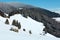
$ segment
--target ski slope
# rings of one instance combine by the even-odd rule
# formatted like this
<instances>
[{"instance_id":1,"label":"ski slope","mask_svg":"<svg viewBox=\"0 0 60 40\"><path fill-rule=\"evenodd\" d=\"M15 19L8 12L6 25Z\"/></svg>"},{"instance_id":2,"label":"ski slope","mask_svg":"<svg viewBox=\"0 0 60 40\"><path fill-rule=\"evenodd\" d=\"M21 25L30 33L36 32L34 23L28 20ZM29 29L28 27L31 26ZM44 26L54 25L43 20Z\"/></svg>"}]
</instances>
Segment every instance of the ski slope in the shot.
<instances>
[{"instance_id":1,"label":"ski slope","mask_svg":"<svg viewBox=\"0 0 60 40\"><path fill-rule=\"evenodd\" d=\"M46 27L42 24L44 23L38 22L36 21L30 18L31 17L25 18L19 14L17 14L13 16L12 15L10 19L6 18L4 18L0 16L0 40L60 40L60 38L57 38L52 35L48 33L44 35L43 36L44 32L43 34L43 28ZM21 29L19 29L19 32L15 32L11 31L10 30L11 27L16 27L12 25L11 25L13 20L14 20L14 19L19 21L21 24ZM8 19L10 24L9 25L5 24L6 19ZM31 30L32 34L29 34L29 30ZM26 31L23 31L23 29L26 29Z\"/></svg>"}]
</instances>

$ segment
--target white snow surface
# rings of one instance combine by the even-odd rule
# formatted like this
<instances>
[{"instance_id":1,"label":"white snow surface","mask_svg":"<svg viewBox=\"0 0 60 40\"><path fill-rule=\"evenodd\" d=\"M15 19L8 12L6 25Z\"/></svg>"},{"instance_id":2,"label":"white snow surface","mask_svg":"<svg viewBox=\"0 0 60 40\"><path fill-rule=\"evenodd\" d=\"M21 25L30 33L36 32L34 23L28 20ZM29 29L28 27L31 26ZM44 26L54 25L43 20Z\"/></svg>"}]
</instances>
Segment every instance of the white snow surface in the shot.
<instances>
[{"instance_id":1,"label":"white snow surface","mask_svg":"<svg viewBox=\"0 0 60 40\"><path fill-rule=\"evenodd\" d=\"M38 22L36 21L30 18L31 17L25 18L19 14L17 14L13 16L9 19L8 18L4 18L0 16L0 40L60 40L60 38L55 37L52 35L48 33L46 35L42 35L43 33L43 28L46 27L42 24L44 23ZM21 24L21 29L19 29L19 32L16 32L10 31L11 26L12 27L16 27L12 25L12 20L14 20L14 19L19 21ZM8 19L10 24L9 25L5 24L6 19ZM29 30L31 30L32 34L29 34ZM23 31L23 29L26 29L26 31Z\"/></svg>"}]
</instances>

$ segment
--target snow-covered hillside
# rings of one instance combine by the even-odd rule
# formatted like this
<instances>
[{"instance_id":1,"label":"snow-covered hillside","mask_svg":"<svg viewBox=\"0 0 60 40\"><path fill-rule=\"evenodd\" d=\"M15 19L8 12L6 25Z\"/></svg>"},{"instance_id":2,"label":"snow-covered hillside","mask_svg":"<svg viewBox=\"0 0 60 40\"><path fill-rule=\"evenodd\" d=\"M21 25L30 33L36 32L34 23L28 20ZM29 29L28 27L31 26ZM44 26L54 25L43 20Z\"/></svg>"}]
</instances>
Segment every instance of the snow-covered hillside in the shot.
<instances>
[{"instance_id":1,"label":"snow-covered hillside","mask_svg":"<svg viewBox=\"0 0 60 40\"><path fill-rule=\"evenodd\" d=\"M31 17L25 18L19 14L17 14L13 16L9 19L8 18L4 18L0 16L0 40L60 40L60 38L57 38L53 36L48 33L45 35L43 35L43 31L42 31L44 27L43 23L39 22L36 21L30 18ZM12 25L12 22L14 19L19 21L21 24L21 29L19 29L19 32L16 32L10 31L11 26L12 27L16 27ZM10 24L9 25L5 24L6 19L8 19ZM31 30L32 34L29 34L29 30ZM24 28L26 31L23 31Z\"/></svg>"}]
</instances>

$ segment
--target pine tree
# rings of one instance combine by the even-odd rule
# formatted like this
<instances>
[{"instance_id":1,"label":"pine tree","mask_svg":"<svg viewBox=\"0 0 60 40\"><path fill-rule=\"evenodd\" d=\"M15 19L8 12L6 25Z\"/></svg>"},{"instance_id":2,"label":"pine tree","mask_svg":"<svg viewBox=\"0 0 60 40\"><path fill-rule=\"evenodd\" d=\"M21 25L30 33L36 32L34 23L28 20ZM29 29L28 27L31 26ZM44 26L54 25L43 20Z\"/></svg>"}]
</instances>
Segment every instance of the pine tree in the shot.
<instances>
[{"instance_id":1,"label":"pine tree","mask_svg":"<svg viewBox=\"0 0 60 40\"><path fill-rule=\"evenodd\" d=\"M17 21L13 20L12 25L16 26L16 28L17 26L19 30L21 27L20 23Z\"/></svg>"},{"instance_id":2,"label":"pine tree","mask_svg":"<svg viewBox=\"0 0 60 40\"><path fill-rule=\"evenodd\" d=\"M18 29L21 29L21 25L19 21L18 25Z\"/></svg>"},{"instance_id":3,"label":"pine tree","mask_svg":"<svg viewBox=\"0 0 60 40\"><path fill-rule=\"evenodd\" d=\"M12 25L15 25L16 22L17 21L13 20Z\"/></svg>"},{"instance_id":4,"label":"pine tree","mask_svg":"<svg viewBox=\"0 0 60 40\"><path fill-rule=\"evenodd\" d=\"M30 29L29 33L32 34L31 30Z\"/></svg>"},{"instance_id":5,"label":"pine tree","mask_svg":"<svg viewBox=\"0 0 60 40\"><path fill-rule=\"evenodd\" d=\"M10 31L13 31L13 28L11 27Z\"/></svg>"},{"instance_id":6,"label":"pine tree","mask_svg":"<svg viewBox=\"0 0 60 40\"><path fill-rule=\"evenodd\" d=\"M18 27L18 21L16 21L15 24L16 27Z\"/></svg>"},{"instance_id":7,"label":"pine tree","mask_svg":"<svg viewBox=\"0 0 60 40\"><path fill-rule=\"evenodd\" d=\"M24 28L23 31L26 31Z\"/></svg>"},{"instance_id":8,"label":"pine tree","mask_svg":"<svg viewBox=\"0 0 60 40\"><path fill-rule=\"evenodd\" d=\"M9 24L8 18L7 20L6 18L5 24Z\"/></svg>"}]
</instances>

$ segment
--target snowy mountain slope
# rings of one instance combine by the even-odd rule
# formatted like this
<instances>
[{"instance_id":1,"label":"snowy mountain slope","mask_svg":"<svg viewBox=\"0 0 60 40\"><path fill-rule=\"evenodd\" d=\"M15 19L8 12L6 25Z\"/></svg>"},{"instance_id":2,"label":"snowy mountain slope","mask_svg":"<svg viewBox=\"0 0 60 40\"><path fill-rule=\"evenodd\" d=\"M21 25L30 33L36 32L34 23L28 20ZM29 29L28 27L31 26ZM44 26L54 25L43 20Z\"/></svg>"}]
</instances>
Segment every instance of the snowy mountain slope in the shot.
<instances>
[{"instance_id":1,"label":"snowy mountain slope","mask_svg":"<svg viewBox=\"0 0 60 40\"><path fill-rule=\"evenodd\" d=\"M27 18L22 17L20 14L17 14L13 16L9 19L10 24L8 25L4 23L6 19L7 18L4 18L0 16L0 40L60 40L60 38L57 38L49 34L43 35L42 34L43 31L42 31L44 27L43 24L44 23L41 23L37 22L29 17ZM18 33L8 30L12 27L16 27L12 25L11 26L12 22L13 19L18 20L21 24L21 28ZM31 30L32 34L29 34L29 30ZM24 33L23 28L27 30L25 31ZM40 36L40 34L41 34L41 35Z\"/></svg>"}]
</instances>

